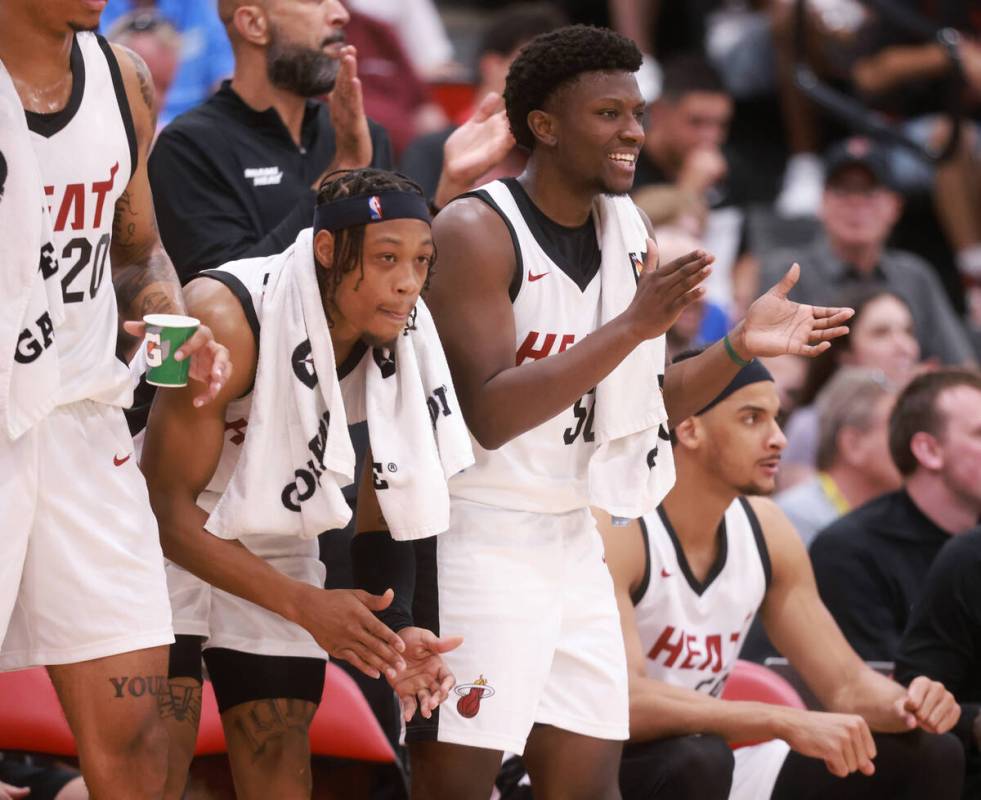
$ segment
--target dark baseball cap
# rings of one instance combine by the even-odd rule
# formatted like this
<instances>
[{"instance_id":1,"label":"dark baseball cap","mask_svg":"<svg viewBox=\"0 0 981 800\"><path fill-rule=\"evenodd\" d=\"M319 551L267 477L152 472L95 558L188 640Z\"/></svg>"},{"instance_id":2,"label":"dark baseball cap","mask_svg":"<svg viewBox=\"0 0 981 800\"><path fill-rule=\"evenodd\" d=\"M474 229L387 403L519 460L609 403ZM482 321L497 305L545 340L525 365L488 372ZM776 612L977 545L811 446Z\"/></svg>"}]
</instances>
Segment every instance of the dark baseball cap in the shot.
<instances>
[{"instance_id":1,"label":"dark baseball cap","mask_svg":"<svg viewBox=\"0 0 981 800\"><path fill-rule=\"evenodd\" d=\"M892 188L894 184L885 149L875 141L865 136L853 136L836 143L830 147L825 156L825 184L830 183L837 174L847 167L854 166L861 166L867 169L880 184Z\"/></svg>"}]
</instances>

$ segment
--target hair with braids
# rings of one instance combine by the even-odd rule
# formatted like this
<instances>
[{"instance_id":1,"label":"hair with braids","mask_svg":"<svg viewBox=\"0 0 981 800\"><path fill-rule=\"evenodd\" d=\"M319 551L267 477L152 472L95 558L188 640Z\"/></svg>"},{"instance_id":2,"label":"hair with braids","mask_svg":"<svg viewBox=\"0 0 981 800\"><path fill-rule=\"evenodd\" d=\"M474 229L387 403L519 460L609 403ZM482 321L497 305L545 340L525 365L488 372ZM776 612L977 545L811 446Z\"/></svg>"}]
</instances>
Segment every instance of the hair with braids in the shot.
<instances>
[{"instance_id":1,"label":"hair with braids","mask_svg":"<svg viewBox=\"0 0 981 800\"><path fill-rule=\"evenodd\" d=\"M424 197L424 192L417 183L398 173L372 168L364 168L353 170L337 170L326 175L319 186L316 207L344 198L376 194L386 191L414 192ZM317 269L318 279L328 305L333 305L337 290L345 275L357 269L361 270L358 286L363 278L363 252L365 232L365 224L335 231L333 258L329 269ZM435 250L422 292L428 289L435 260ZM329 308L325 307L328 323L333 324Z\"/></svg>"},{"instance_id":2,"label":"hair with braids","mask_svg":"<svg viewBox=\"0 0 981 800\"><path fill-rule=\"evenodd\" d=\"M504 95L507 115L512 132L518 144L530 150L534 146L535 138L527 122L528 114L534 110L541 110L555 91L587 72L635 72L640 68L642 59L641 53L632 41L612 30L582 25L572 25L538 36L522 49L509 70Z\"/></svg>"}]
</instances>

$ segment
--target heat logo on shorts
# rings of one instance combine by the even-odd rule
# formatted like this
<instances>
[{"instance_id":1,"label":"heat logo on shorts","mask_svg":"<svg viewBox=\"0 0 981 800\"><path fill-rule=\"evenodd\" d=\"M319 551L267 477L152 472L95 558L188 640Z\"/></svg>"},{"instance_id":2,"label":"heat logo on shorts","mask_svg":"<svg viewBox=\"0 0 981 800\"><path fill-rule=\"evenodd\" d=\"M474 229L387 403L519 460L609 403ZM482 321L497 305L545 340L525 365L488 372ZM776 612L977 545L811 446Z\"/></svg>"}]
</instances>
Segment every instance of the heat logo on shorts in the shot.
<instances>
[{"instance_id":1,"label":"heat logo on shorts","mask_svg":"<svg viewBox=\"0 0 981 800\"><path fill-rule=\"evenodd\" d=\"M469 684L457 685L454 690L460 697L457 703L457 711L464 718L473 718L479 713L481 701L494 695L495 691L481 675L477 680Z\"/></svg>"},{"instance_id":2,"label":"heat logo on shorts","mask_svg":"<svg viewBox=\"0 0 981 800\"><path fill-rule=\"evenodd\" d=\"M371 196L368 202L370 219L374 221L383 219L383 215L381 201L379 196Z\"/></svg>"}]
</instances>

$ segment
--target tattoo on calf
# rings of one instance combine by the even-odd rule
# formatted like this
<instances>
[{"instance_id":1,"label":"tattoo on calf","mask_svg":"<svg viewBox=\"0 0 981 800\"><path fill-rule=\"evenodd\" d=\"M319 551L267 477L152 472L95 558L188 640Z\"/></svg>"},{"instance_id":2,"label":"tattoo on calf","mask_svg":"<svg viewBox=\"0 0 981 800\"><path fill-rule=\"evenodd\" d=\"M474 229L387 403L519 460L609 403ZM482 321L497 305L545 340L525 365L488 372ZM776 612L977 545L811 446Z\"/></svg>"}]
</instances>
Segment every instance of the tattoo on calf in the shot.
<instances>
[{"instance_id":1,"label":"tattoo on calf","mask_svg":"<svg viewBox=\"0 0 981 800\"><path fill-rule=\"evenodd\" d=\"M311 721L316 712L316 706L309 702L297 699L268 699L252 702L247 712L236 720L236 725L243 733L251 746L254 758L261 757L270 741L280 738L290 731L295 731L307 736Z\"/></svg>"}]
</instances>

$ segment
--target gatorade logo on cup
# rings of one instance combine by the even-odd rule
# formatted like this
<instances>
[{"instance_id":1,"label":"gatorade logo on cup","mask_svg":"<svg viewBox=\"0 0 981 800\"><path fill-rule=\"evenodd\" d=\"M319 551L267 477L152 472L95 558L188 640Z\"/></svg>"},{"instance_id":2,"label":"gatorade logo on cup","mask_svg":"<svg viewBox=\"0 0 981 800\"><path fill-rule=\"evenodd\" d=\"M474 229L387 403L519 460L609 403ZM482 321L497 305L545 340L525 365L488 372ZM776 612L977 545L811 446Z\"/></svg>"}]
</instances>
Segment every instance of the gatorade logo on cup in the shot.
<instances>
[{"instance_id":1,"label":"gatorade logo on cup","mask_svg":"<svg viewBox=\"0 0 981 800\"><path fill-rule=\"evenodd\" d=\"M159 367L163 364L164 356L159 333L146 333L146 357L148 367Z\"/></svg>"}]
</instances>

